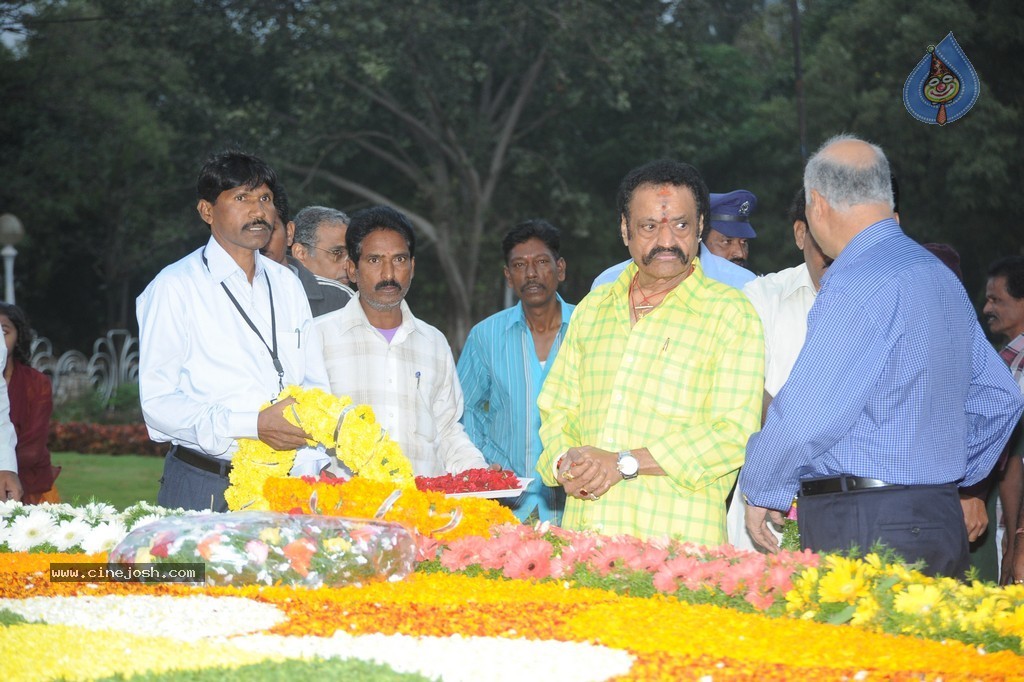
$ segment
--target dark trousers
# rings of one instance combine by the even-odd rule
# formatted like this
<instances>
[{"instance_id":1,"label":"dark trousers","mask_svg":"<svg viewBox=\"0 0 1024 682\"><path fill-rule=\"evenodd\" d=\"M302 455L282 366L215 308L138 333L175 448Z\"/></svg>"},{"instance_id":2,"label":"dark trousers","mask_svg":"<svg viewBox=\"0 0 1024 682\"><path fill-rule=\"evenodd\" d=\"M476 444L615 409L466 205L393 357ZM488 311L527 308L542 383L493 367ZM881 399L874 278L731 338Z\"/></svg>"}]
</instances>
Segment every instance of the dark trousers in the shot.
<instances>
[{"instance_id":1,"label":"dark trousers","mask_svg":"<svg viewBox=\"0 0 1024 682\"><path fill-rule=\"evenodd\" d=\"M173 445L166 456L157 502L160 506L168 508L182 508L188 510L225 512L229 509L223 495L229 484L225 466L222 473L202 469L184 462L176 456L179 446ZM193 456L201 455L209 459L216 469L217 459L191 450Z\"/></svg>"},{"instance_id":2,"label":"dark trousers","mask_svg":"<svg viewBox=\"0 0 1024 682\"><path fill-rule=\"evenodd\" d=\"M866 552L877 542L893 550L908 562L924 561L924 574L963 578L969 564L969 552L964 518L956 484L942 485L894 486L853 491L801 496L798 503L798 521L802 547L817 551L841 551L855 546L862 552Z\"/></svg>"}]
</instances>

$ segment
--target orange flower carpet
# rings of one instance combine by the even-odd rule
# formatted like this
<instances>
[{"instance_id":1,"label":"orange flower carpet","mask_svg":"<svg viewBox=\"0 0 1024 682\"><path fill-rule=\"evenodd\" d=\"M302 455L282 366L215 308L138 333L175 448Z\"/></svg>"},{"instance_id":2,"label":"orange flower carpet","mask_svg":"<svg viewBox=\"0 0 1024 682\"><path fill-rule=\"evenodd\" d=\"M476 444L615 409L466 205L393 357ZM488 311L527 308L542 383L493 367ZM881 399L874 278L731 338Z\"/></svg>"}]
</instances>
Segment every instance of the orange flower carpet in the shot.
<instances>
[{"instance_id":1,"label":"orange flower carpet","mask_svg":"<svg viewBox=\"0 0 1024 682\"><path fill-rule=\"evenodd\" d=\"M428 679L713 680L1024 680L1024 659L1010 651L986 653L976 645L870 632L860 627L814 622L811 617L779 618L707 604L692 604L664 594L639 597L579 585L570 580L509 579L447 571L433 561L434 572L417 572L398 582L378 582L358 587L307 589L287 587L195 587L171 584L51 582L50 563L106 561L105 555L0 553L0 655L6 680L93 680L119 674L125 679L185 679L197 669L267 672L292 660L367 658L383 663L384 679L400 679L419 671ZM469 561L469 552L441 552L442 564ZM866 576L844 576L850 596L862 588ZM520 529L519 545L538 541L540 530ZM941 607L936 597L919 596L912 608ZM834 572L815 567L817 585ZM1024 596L1014 587L1004 596L1019 603ZM808 583L800 583L788 593L807 594ZM997 604L977 605L991 617ZM1020 606L1008 620L1020 619ZM614 551L604 558L614 564Z\"/></svg>"}]
</instances>

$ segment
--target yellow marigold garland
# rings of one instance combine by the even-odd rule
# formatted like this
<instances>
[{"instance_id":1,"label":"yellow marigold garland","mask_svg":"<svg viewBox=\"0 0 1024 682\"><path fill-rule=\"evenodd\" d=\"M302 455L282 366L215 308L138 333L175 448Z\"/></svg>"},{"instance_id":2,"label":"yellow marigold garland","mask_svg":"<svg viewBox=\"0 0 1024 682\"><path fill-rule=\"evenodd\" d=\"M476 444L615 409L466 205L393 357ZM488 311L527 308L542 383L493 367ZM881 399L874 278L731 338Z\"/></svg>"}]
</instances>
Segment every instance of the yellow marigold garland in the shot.
<instances>
[{"instance_id":1,"label":"yellow marigold garland","mask_svg":"<svg viewBox=\"0 0 1024 682\"><path fill-rule=\"evenodd\" d=\"M374 480L390 482L402 488L414 488L414 477L411 464L399 447L378 424L372 409L366 405L354 406L350 397L333 395L318 389L305 389L291 384L281 392L277 400L295 399L294 405L284 411L285 418L291 423L302 428L310 435L310 446L321 444L329 450L334 450L337 458L357 475ZM233 467L229 476L230 485L225 494L229 509L255 511L272 509L263 495L264 484L269 478L287 476L294 462L296 450L278 451L257 439L239 439L239 448L233 458Z\"/></svg>"}]
</instances>

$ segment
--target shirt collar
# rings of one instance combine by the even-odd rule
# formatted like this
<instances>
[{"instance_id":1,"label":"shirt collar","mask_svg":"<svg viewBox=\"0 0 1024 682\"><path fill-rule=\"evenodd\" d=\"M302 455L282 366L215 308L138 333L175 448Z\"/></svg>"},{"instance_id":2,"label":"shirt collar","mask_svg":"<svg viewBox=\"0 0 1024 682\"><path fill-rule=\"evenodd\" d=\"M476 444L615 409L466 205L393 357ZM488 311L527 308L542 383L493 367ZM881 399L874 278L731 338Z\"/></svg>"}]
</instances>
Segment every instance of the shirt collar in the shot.
<instances>
[{"instance_id":1,"label":"shirt collar","mask_svg":"<svg viewBox=\"0 0 1024 682\"><path fill-rule=\"evenodd\" d=\"M841 271L847 263L855 261L857 258L877 244L888 239L903 234L899 225L893 218L886 218L871 225L864 229L852 239L840 253L823 277L822 285L830 279L830 275L835 271Z\"/></svg>"},{"instance_id":2,"label":"shirt collar","mask_svg":"<svg viewBox=\"0 0 1024 682\"><path fill-rule=\"evenodd\" d=\"M673 297L680 297L684 305L693 308L692 302L695 294L705 291L704 283L707 279L700 261L700 257L695 257L692 262L693 270L680 284L667 294L666 298ZM628 309L628 302L630 284L638 270L635 261L630 261L621 274L605 288L603 301L612 298L623 301Z\"/></svg>"},{"instance_id":3,"label":"shirt collar","mask_svg":"<svg viewBox=\"0 0 1024 682\"><path fill-rule=\"evenodd\" d=\"M505 325L506 330L510 329L518 324L526 326L525 314L520 300L513 308L513 313L509 315ZM561 311L561 325L563 329L567 326L571 315L572 306L564 301L560 295L556 291L556 298L559 303Z\"/></svg>"},{"instance_id":4,"label":"shirt collar","mask_svg":"<svg viewBox=\"0 0 1024 682\"><path fill-rule=\"evenodd\" d=\"M359 300L360 293L356 292L355 296L342 309L340 320L340 331L346 331L354 327L361 326L367 329L376 331L376 327L369 321ZM418 330L419 321L412 313L404 298L399 305L402 312L402 321L392 341L394 343L403 339Z\"/></svg>"},{"instance_id":5,"label":"shirt collar","mask_svg":"<svg viewBox=\"0 0 1024 682\"><path fill-rule=\"evenodd\" d=\"M207 267L211 275L217 283L221 283L237 272L244 278L246 277L244 271L224 249L212 235L202 251L202 255L206 260ZM264 256L256 251L254 280L263 273L265 268L263 260Z\"/></svg>"},{"instance_id":6,"label":"shirt collar","mask_svg":"<svg viewBox=\"0 0 1024 682\"><path fill-rule=\"evenodd\" d=\"M799 266L797 266L791 276L784 281L782 292L782 298L788 298L805 288L810 290L812 294L816 296L817 294L806 263L804 263Z\"/></svg>"}]
</instances>

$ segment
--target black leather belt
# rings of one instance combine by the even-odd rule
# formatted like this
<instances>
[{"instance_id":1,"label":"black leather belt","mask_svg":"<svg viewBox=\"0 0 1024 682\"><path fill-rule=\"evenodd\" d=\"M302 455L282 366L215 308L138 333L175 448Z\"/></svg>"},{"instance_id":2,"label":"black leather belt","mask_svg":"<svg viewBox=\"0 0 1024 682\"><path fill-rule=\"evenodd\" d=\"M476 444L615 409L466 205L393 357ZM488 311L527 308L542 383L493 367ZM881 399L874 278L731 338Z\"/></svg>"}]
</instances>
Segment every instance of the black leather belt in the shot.
<instances>
[{"instance_id":1,"label":"black leather belt","mask_svg":"<svg viewBox=\"0 0 1024 682\"><path fill-rule=\"evenodd\" d=\"M232 466L230 460L225 460L213 457L178 445L173 445L168 454L174 456L181 461L191 466L208 472L213 473L226 477L231 470Z\"/></svg>"},{"instance_id":2,"label":"black leather belt","mask_svg":"<svg viewBox=\"0 0 1024 682\"><path fill-rule=\"evenodd\" d=\"M823 478L806 479L800 482L800 495L805 496L845 492L851 492L868 489L889 487L893 485L877 479L846 475Z\"/></svg>"}]
</instances>

